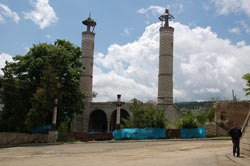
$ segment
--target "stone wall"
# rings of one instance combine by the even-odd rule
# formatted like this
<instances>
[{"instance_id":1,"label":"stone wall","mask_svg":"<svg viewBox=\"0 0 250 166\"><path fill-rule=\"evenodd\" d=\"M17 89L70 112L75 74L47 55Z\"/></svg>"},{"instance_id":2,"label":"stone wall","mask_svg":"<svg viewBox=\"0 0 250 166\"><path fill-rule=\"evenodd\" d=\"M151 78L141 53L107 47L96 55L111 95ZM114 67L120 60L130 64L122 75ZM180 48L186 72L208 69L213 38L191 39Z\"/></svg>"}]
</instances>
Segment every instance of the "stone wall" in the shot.
<instances>
[{"instance_id":1,"label":"stone wall","mask_svg":"<svg viewBox=\"0 0 250 166\"><path fill-rule=\"evenodd\" d=\"M205 125L206 129L206 135L207 137L220 136L226 136L228 135L228 131L222 128L216 124L214 123L210 124Z\"/></svg>"},{"instance_id":2,"label":"stone wall","mask_svg":"<svg viewBox=\"0 0 250 166\"><path fill-rule=\"evenodd\" d=\"M52 143L56 142L57 137L58 133L53 131L48 134L33 134L17 133L5 133L7 132L0 133L0 146L13 145L27 144L34 143Z\"/></svg>"},{"instance_id":3,"label":"stone wall","mask_svg":"<svg viewBox=\"0 0 250 166\"><path fill-rule=\"evenodd\" d=\"M208 137L212 137L217 135L216 128L216 124L207 124L206 126L205 124L206 132L206 136Z\"/></svg>"},{"instance_id":4,"label":"stone wall","mask_svg":"<svg viewBox=\"0 0 250 166\"><path fill-rule=\"evenodd\" d=\"M113 112L116 111L116 105L111 102L91 102L85 104L85 109L84 109L82 114L80 115L75 116L72 121L71 127L71 131L73 132L77 132L88 133L89 131L89 129L90 117L93 112L97 110L100 110L104 112L106 116L107 126L107 132L111 132L110 128L110 124ZM132 115L132 114L129 110L129 104L127 103L123 105L122 105L121 109L126 110L131 117Z\"/></svg>"},{"instance_id":5,"label":"stone wall","mask_svg":"<svg viewBox=\"0 0 250 166\"><path fill-rule=\"evenodd\" d=\"M230 101L232 102L217 102L215 105L215 115L216 123L221 123L221 122L225 123L225 126L229 129L233 126L233 122L238 122L239 127L241 127L250 109L250 103L248 102L236 102Z\"/></svg>"},{"instance_id":6,"label":"stone wall","mask_svg":"<svg viewBox=\"0 0 250 166\"><path fill-rule=\"evenodd\" d=\"M249 157L250 157L250 112L249 110L248 116L246 118L244 125L242 129L243 134L241 140L240 145L241 149L241 153Z\"/></svg>"},{"instance_id":7,"label":"stone wall","mask_svg":"<svg viewBox=\"0 0 250 166\"><path fill-rule=\"evenodd\" d=\"M228 136L228 131L217 125L216 128L216 135L219 136Z\"/></svg>"},{"instance_id":8,"label":"stone wall","mask_svg":"<svg viewBox=\"0 0 250 166\"><path fill-rule=\"evenodd\" d=\"M73 119L71 125L71 132L88 133L89 131L90 117L93 112L97 110L100 110L104 112L106 116L107 125L107 129L106 132L111 132L113 131L111 127L112 121L112 114L115 113L116 109L116 105L111 102L91 102L85 104L85 109L84 109L82 114L80 115L76 115ZM172 122L174 119L182 117L180 112L176 106L172 104L168 104L170 105L161 105L159 106L165 110L165 117L167 118L168 122ZM133 116L132 112L130 112L129 108L131 103L126 103L121 106L121 110L126 110L131 118Z\"/></svg>"}]
</instances>

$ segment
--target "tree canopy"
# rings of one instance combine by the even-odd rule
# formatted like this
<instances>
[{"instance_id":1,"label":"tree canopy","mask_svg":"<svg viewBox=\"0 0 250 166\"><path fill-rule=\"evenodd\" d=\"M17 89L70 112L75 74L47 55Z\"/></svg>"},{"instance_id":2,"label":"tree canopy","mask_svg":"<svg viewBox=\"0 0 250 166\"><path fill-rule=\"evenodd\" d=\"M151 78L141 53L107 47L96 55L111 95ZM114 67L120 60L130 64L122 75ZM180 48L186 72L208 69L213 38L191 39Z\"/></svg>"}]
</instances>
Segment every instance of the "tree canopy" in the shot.
<instances>
[{"instance_id":1,"label":"tree canopy","mask_svg":"<svg viewBox=\"0 0 250 166\"><path fill-rule=\"evenodd\" d=\"M244 95L249 96L250 94L250 73L248 73L244 75L243 76L242 78L246 81L248 82L246 84L247 88L242 89L247 93Z\"/></svg>"},{"instance_id":2,"label":"tree canopy","mask_svg":"<svg viewBox=\"0 0 250 166\"><path fill-rule=\"evenodd\" d=\"M71 120L75 113L80 113L84 105L83 104L82 100L84 96L80 89L80 78L83 68L80 61L81 51L80 47L74 46L71 42L63 40L57 40L52 44L42 43L33 46L25 56L18 55L12 59L15 61L9 64L8 61L3 69L5 79L3 82L3 100L4 106L1 120L0 122L1 130L12 131L29 131L43 125L51 124L54 104L54 99L58 98L58 123L64 121L68 116Z\"/></svg>"},{"instance_id":3,"label":"tree canopy","mask_svg":"<svg viewBox=\"0 0 250 166\"><path fill-rule=\"evenodd\" d=\"M128 119L122 119L124 123L124 125L122 125L122 128L165 128L166 124L166 120L167 120L164 115L164 110L156 106L152 105L142 105L144 104L140 101L136 99L134 99L130 106L130 109L129 109L133 114L133 116Z\"/></svg>"}]
</instances>

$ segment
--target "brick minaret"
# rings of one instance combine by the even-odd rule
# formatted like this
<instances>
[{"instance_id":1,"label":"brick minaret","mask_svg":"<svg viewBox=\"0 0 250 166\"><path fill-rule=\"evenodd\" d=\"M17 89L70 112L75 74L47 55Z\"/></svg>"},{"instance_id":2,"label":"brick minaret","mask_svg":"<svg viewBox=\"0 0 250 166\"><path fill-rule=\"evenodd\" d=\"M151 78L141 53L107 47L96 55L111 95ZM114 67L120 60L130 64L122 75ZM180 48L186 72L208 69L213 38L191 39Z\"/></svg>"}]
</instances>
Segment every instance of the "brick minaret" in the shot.
<instances>
[{"instance_id":1,"label":"brick minaret","mask_svg":"<svg viewBox=\"0 0 250 166\"><path fill-rule=\"evenodd\" d=\"M85 95L85 102L91 102L92 100L92 95L93 77L93 67L94 49L94 44L95 34L93 31L95 27L96 23L96 22L89 17L81 23L87 26L87 30L83 32L82 33L82 55L81 59L84 69L83 76L82 74L80 85L81 90ZM92 31L91 29L92 26Z\"/></svg>"},{"instance_id":2,"label":"brick minaret","mask_svg":"<svg viewBox=\"0 0 250 166\"><path fill-rule=\"evenodd\" d=\"M169 13L167 9L166 8L165 14L164 14L158 18L162 21L162 25L160 29L160 40L159 61L159 65L158 86L158 104L163 105L173 104L173 42L174 28L170 27L169 24L169 20L170 20L175 17L170 14Z\"/></svg>"}]
</instances>

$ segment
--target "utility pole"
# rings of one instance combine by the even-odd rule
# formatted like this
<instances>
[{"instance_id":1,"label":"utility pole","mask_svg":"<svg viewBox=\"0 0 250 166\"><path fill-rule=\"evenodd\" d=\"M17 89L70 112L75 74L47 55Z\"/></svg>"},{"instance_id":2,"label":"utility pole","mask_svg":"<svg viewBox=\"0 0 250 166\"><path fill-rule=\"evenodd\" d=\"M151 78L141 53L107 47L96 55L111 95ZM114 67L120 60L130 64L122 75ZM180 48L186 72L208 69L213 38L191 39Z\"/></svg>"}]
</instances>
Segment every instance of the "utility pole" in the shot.
<instances>
[{"instance_id":1,"label":"utility pole","mask_svg":"<svg viewBox=\"0 0 250 166\"><path fill-rule=\"evenodd\" d=\"M237 101L237 99L235 95L234 90L232 90L232 93L233 101Z\"/></svg>"},{"instance_id":2,"label":"utility pole","mask_svg":"<svg viewBox=\"0 0 250 166\"><path fill-rule=\"evenodd\" d=\"M52 123L53 131L56 131L56 127L57 117L57 105L58 101L57 97L54 101L54 108L53 115L53 119Z\"/></svg>"}]
</instances>

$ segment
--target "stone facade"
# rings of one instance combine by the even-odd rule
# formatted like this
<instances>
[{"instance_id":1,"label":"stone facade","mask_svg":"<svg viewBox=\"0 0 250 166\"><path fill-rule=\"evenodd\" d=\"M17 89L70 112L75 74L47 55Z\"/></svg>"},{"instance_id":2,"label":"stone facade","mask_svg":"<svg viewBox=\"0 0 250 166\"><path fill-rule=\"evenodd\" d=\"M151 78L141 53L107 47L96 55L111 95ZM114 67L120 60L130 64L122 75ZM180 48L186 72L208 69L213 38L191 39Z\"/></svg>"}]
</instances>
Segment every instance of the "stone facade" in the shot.
<instances>
[{"instance_id":1,"label":"stone facade","mask_svg":"<svg viewBox=\"0 0 250 166\"><path fill-rule=\"evenodd\" d=\"M81 60L84 67L84 72L81 78L81 85L80 87L82 92L86 95L85 97L85 101L87 102L91 102L92 100L92 93L93 75L93 66L94 48L94 43L95 33L85 31L87 32L82 32L82 55Z\"/></svg>"},{"instance_id":2,"label":"stone facade","mask_svg":"<svg viewBox=\"0 0 250 166\"><path fill-rule=\"evenodd\" d=\"M241 152L243 154L249 157L250 157L250 109L249 112L246 118L242 128L242 134L243 132L240 144Z\"/></svg>"},{"instance_id":3,"label":"stone facade","mask_svg":"<svg viewBox=\"0 0 250 166\"><path fill-rule=\"evenodd\" d=\"M174 28L170 27L161 27L160 30L160 42L159 61L159 66L158 85L158 104L173 104L173 42Z\"/></svg>"},{"instance_id":4,"label":"stone facade","mask_svg":"<svg viewBox=\"0 0 250 166\"><path fill-rule=\"evenodd\" d=\"M111 102L90 102L85 104L85 108L82 115L76 116L74 117L72 124L72 131L75 132L82 132L87 133L93 131L92 128L91 123L95 123L95 121L100 124L99 128L97 125L96 130L96 131L101 132L111 132L114 130L116 119L116 105ZM121 106L121 113L130 116L128 117L132 116L132 114L129 110L129 103L125 103L125 104ZM97 116L95 117L92 116L96 113ZM102 120L98 119L98 118L102 117ZM99 117L98 116L99 113Z\"/></svg>"},{"instance_id":5,"label":"stone facade","mask_svg":"<svg viewBox=\"0 0 250 166\"><path fill-rule=\"evenodd\" d=\"M92 83L93 77L94 45L94 41L95 33L90 32L90 26L92 26L94 21L89 18L83 22L87 27L87 31L82 32L82 53L83 51L82 60L83 66L85 67L83 76L82 76L80 84L82 92L86 95L85 104L85 108L81 115L75 115L74 119L72 120L71 129L72 132L88 133L91 132L111 132L115 129L116 123L116 105L111 102L92 102ZM171 27L160 27L160 44L159 67L159 74L158 97L158 103L160 107L164 108L165 112L165 116L170 122L174 119L179 118L181 115L177 107L173 103L173 79L172 81L173 73L173 35L174 29ZM127 118L133 116L129 109L130 103L126 103L121 106L121 118Z\"/></svg>"},{"instance_id":6,"label":"stone facade","mask_svg":"<svg viewBox=\"0 0 250 166\"><path fill-rule=\"evenodd\" d=\"M85 104L85 109L84 109L82 114L74 117L73 121L72 119L71 130L73 132L81 132L85 133L92 132L110 132L114 131L116 122L116 105L111 102L89 102ZM164 110L165 108L165 117L170 121L174 119L179 118L181 115L177 108L173 105L160 105ZM131 103L126 103L121 106L121 119L124 118L132 117L133 115L129 109L129 107ZM147 106L147 103L143 104Z\"/></svg>"},{"instance_id":7,"label":"stone facade","mask_svg":"<svg viewBox=\"0 0 250 166\"><path fill-rule=\"evenodd\" d=\"M250 109L250 103L246 101L238 102L230 101L232 102L217 102L215 105L215 115L216 123L224 123L225 127L228 129L230 129L233 125L234 122L237 122L240 128L242 126L245 119Z\"/></svg>"},{"instance_id":8,"label":"stone facade","mask_svg":"<svg viewBox=\"0 0 250 166\"><path fill-rule=\"evenodd\" d=\"M206 131L206 135L207 137L222 136L226 136L228 135L228 131L227 131L214 123L210 123L212 124L207 124L205 125Z\"/></svg>"}]
</instances>

